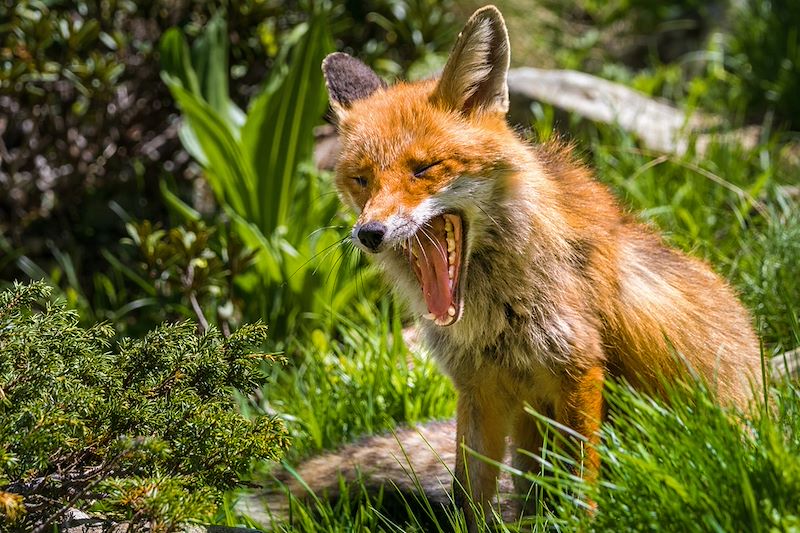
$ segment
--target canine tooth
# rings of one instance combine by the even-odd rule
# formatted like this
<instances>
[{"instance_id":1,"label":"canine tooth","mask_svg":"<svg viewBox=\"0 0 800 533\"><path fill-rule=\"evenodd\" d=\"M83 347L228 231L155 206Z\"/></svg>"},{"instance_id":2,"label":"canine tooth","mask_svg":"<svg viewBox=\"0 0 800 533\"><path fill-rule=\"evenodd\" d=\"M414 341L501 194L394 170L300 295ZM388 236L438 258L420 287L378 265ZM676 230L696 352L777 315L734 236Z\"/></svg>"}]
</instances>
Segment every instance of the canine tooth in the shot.
<instances>
[{"instance_id":1,"label":"canine tooth","mask_svg":"<svg viewBox=\"0 0 800 533\"><path fill-rule=\"evenodd\" d=\"M454 317L456 313L456 310L454 306L452 304L448 309L448 314L450 317Z\"/></svg>"},{"instance_id":2,"label":"canine tooth","mask_svg":"<svg viewBox=\"0 0 800 533\"><path fill-rule=\"evenodd\" d=\"M423 314L423 318L430 320L436 320L436 316L432 313L428 313L424 315Z\"/></svg>"}]
</instances>

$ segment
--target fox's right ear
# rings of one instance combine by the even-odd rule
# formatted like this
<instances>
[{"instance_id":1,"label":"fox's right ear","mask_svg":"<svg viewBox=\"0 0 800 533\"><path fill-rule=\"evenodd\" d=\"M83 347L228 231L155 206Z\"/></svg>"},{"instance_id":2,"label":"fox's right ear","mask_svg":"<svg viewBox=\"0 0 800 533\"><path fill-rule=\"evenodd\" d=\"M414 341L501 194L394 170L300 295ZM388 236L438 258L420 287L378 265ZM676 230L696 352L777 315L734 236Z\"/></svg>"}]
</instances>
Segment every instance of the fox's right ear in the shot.
<instances>
[{"instance_id":1,"label":"fox's right ear","mask_svg":"<svg viewBox=\"0 0 800 533\"><path fill-rule=\"evenodd\" d=\"M504 114L508 112L509 102L507 76L510 60L510 48L506 26L500 11L495 7L490 5L477 10L471 17L458 37L445 66L441 77L433 95L433 99L451 109L464 113L470 113L474 111L485 111Z\"/></svg>"},{"instance_id":2,"label":"fox's right ear","mask_svg":"<svg viewBox=\"0 0 800 533\"><path fill-rule=\"evenodd\" d=\"M345 53L337 52L329 55L322 61L322 69L330 99L331 105L339 120L356 100L368 97L377 90L386 87L386 83L371 69L361 61Z\"/></svg>"}]
</instances>

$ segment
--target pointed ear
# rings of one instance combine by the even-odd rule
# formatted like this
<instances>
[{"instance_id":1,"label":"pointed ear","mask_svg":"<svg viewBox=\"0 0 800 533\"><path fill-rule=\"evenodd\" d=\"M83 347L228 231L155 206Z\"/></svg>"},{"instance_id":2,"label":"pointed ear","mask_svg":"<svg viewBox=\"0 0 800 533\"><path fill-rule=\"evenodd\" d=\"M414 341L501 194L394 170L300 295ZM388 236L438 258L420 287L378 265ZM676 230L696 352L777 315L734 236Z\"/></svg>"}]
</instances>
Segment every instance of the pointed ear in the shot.
<instances>
[{"instance_id":1,"label":"pointed ear","mask_svg":"<svg viewBox=\"0 0 800 533\"><path fill-rule=\"evenodd\" d=\"M507 75L510 59L510 48L506 26L501 14L496 7L490 5L477 10L468 21L459 36L445 66L440 80L433 94L433 99L453 109L466 113L479 109L503 114L507 113L509 105Z\"/></svg>"},{"instance_id":2,"label":"pointed ear","mask_svg":"<svg viewBox=\"0 0 800 533\"><path fill-rule=\"evenodd\" d=\"M322 69L326 83L332 107L339 117L357 100L368 97L375 91L386 87L386 83L364 63L348 54L337 52L329 55L322 61Z\"/></svg>"}]
</instances>

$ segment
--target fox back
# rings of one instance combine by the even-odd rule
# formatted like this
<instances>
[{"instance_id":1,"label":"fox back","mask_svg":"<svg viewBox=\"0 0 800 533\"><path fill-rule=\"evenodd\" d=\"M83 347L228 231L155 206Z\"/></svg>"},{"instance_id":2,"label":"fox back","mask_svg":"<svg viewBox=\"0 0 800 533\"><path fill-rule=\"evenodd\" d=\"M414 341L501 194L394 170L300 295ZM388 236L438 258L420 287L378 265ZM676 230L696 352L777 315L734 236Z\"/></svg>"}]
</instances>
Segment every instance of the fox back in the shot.
<instances>
[{"instance_id":1,"label":"fox back","mask_svg":"<svg viewBox=\"0 0 800 533\"><path fill-rule=\"evenodd\" d=\"M352 234L354 244L374 255L399 296L418 318L432 352L459 389L458 440L490 456L502 457L500 436L511 435L519 446L538 447L541 441L521 411L525 402L589 438L603 414L601 384L607 377L623 377L654 392L687 368L705 380L723 403L745 407L761 380L759 347L749 316L730 287L703 262L664 245L657 233L623 213L609 189L594 180L589 170L574 160L567 145L531 145L507 125L509 44L502 16L491 6L477 11L461 32L440 79L388 86L360 61L341 53L328 56L323 67L343 146L335 174L340 197L359 215ZM487 482L478 478L472 496L487 499Z\"/></svg>"}]
</instances>

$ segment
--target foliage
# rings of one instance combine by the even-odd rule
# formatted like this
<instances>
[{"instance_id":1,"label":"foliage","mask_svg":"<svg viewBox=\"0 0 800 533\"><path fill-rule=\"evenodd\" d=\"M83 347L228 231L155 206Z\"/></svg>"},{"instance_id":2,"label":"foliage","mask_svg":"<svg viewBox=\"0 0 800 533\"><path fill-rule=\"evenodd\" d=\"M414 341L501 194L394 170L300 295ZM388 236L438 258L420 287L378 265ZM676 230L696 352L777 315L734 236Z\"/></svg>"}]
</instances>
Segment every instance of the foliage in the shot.
<instances>
[{"instance_id":1,"label":"foliage","mask_svg":"<svg viewBox=\"0 0 800 533\"><path fill-rule=\"evenodd\" d=\"M421 420L451 416L455 409L455 395L449 380L436 370L435 364L426 353L413 353L405 344L400 317L384 299L380 309L370 308L371 319L355 323L344 320L338 327L337 335L331 336L317 330L303 343L296 343L288 348L301 363L273 374L270 387L263 390L262 409L267 412L278 412L287 422L290 430L295 437L291 452L294 457L306 455L310 452L331 448L359 436L387 430L399 424L413 423Z\"/></svg>"},{"instance_id":2,"label":"foliage","mask_svg":"<svg viewBox=\"0 0 800 533\"><path fill-rule=\"evenodd\" d=\"M361 1L347 0L334 6L333 29L336 38L343 43L338 49L350 50L369 64L379 73L403 77L414 80L434 75L444 64L445 56L455 38L458 25L454 15L455 2L451 0L375 0Z\"/></svg>"},{"instance_id":3,"label":"foliage","mask_svg":"<svg viewBox=\"0 0 800 533\"><path fill-rule=\"evenodd\" d=\"M603 467L601 482L593 487L576 487L597 503L598 512L592 517L584 513L564 513L572 528L588 531L662 531L665 524L676 531L792 531L800 525L797 502L800 498L800 391L794 386L783 383L775 393L775 413L767 409L758 410L748 422L719 407L702 387L673 391L668 406L624 387L615 387L608 396L613 414L611 423L604 425L599 450ZM576 490L574 478L569 484Z\"/></svg>"},{"instance_id":4,"label":"foliage","mask_svg":"<svg viewBox=\"0 0 800 533\"><path fill-rule=\"evenodd\" d=\"M208 226L199 219L168 230L156 228L148 221L127 224L129 238L124 241L138 250L140 260L135 271L118 262L118 268L150 295L147 300L138 304L158 306L160 316L181 317L194 315L203 331L209 328L209 324L218 326L226 335L242 321L241 310L243 303L236 297L232 280L250 267L254 254L245 250L235 235L229 235L224 225ZM109 261L116 262L116 258L106 256Z\"/></svg>"},{"instance_id":5,"label":"foliage","mask_svg":"<svg viewBox=\"0 0 800 533\"><path fill-rule=\"evenodd\" d=\"M800 4L791 0L748 0L733 3L729 13L730 29L724 37L726 54L725 65L730 73L727 80L732 86L731 91L735 91L733 100L734 108L751 116L767 112L774 113L778 121L793 129L800 129L800 105L796 97L800 90Z\"/></svg>"},{"instance_id":6,"label":"foliage","mask_svg":"<svg viewBox=\"0 0 800 533\"><path fill-rule=\"evenodd\" d=\"M215 18L190 50L177 29L166 33L161 44L165 79L185 116L181 136L185 147L202 166L217 199L224 208L241 240L259 253L254 262L257 275L238 279L243 291L253 296L249 312L256 316L267 316L281 336L295 329L306 314L337 317L356 290L358 278L342 276L333 268L341 259L343 241L337 226L329 226L337 217L338 201L315 172L303 172L302 164L310 158L313 145L312 129L322 117L325 100L320 63L331 47L324 10L314 13L309 24L298 27L291 65L286 66L281 63L244 115L228 97L225 22L220 18ZM336 260L330 258L338 252Z\"/></svg>"},{"instance_id":7,"label":"foliage","mask_svg":"<svg viewBox=\"0 0 800 533\"><path fill-rule=\"evenodd\" d=\"M168 91L159 78L157 41L168 27L178 24L190 35L196 35L214 13L225 11L228 23L233 98L245 101L272 65L277 46L306 16L297 2L263 2L259 0L229 0L173 2L166 0L105 0L101 2L73 1L1 0L0 9L0 197L0 276L5 280L30 278L54 281L88 325L95 319L115 320L128 303L148 297L113 264L106 263L104 255L124 256L118 245L128 219L168 221L159 185L159 176L169 180L173 187L193 194L193 206L208 215L215 210L203 188L192 184L198 170L180 146L175 125L177 112ZM118 329L144 330L164 320L165 316L142 315L142 325L136 324L136 312L117 323Z\"/></svg>"},{"instance_id":8,"label":"foliage","mask_svg":"<svg viewBox=\"0 0 800 533\"><path fill-rule=\"evenodd\" d=\"M231 389L250 391L262 381L260 363L272 357L250 351L264 343L266 327L259 324L245 326L225 340L213 329L197 336L194 325L187 322L158 327L140 340L124 339L111 351L113 330L103 323L87 329L78 326L75 313L48 299L49 288L40 283L16 286L0 295L0 486L4 500L17 503L2 510L7 528L29 529L58 521L63 506L95 511L107 519L132 520L136 526L148 521L157 530L172 530L180 523L209 517L224 490L240 485L251 469L251 461L277 458L287 443L281 422L265 414L249 420L237 412Z\"/></svg>"},{"instance_id":9,"label":"foliage","mask_svg":"<svg viewBox=\"0 0 800 533\"><path fill-rule=\"evenodd\" d=\"M622 64L635 69L650 64L673 61L701 44L701 38L712 24L711 11L706 2L698 0L672 0L655 4L646 0L615 0L608 2L592 0L574 0L570 2L546 1L542 3L549 16L543 17L543 35L537 36L554 48L557 62L567 68L594 71L600 71L612 63Z\"/></svg>"},{"instance_id":10,"label":"foliage","mask_svg":"<svg viewBox=\"0 0 800 533\"><path fill-rule=\"evenodd\" d=\"M193 35L213 13L224 9L231 23L230 32L234 45L231 52L239 79L245 71L257 81L264 75L277 40L302 16L295 8L252 0L190 1L177 4L163 0L85 2L44 2L36 0L4 1L0 4L0 36L0 110L16 119L2 126L6 150L1 167L3 190L14 198L14 204L1 204L10 211L0 221L17 235L27 225L65 212L74 221L83 219L71 201L100 195L98 211L110 191L103 191L107 186L127 184L127 188L157 198L156 190L137 181L164 170L179 172L186 166L177 153L176 137L169 127L173 113L165 88L158 81L156 42L166 28L180 22Z\"/></svg>"}]
</instances>

